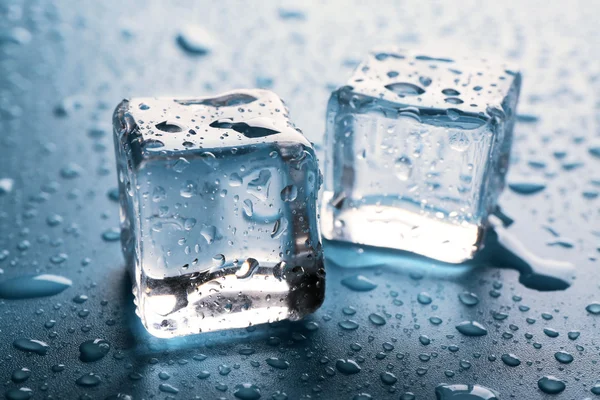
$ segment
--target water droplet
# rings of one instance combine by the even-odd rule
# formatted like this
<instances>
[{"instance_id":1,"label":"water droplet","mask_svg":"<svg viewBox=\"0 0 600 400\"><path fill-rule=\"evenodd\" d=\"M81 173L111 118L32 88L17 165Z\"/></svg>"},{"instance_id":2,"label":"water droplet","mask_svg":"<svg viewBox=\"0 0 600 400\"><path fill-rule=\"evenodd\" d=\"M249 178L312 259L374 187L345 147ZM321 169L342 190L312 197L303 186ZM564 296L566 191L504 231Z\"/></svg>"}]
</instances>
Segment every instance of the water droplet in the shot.
<instances>
[{"instance_id":1,"label":"water droplet","mask_svg":"<svg viewBox=\"0 0 600 400\"><path fill-rule=\"evenodd\" d=\"M79 346L80 356L80 360L84 362L93 362L97 361L101 359L107 354L110 349L110 344L106 341L102 339L86 340Z\"/></svg>"},{"instance_id":2,"label":"water droplet","mask_svg":"<svg viewBox=\"0 0 600 400\"><path fill-rule=\"evenodd\" d=\"M409 83L401 82L393 83L385 86L385 88L395 93L401 97L410 96L417 96L426 93L424 89L416 85Z\"/></svg>"},{"instance_id":3,"label":"water droplet","mask_svg":"<svg viewBox=\"0 0 600 400\"><path fill-rule=\"evenodd\" d=\"M498 400L499 394L488 388L478 385L455 384L451 385L445 384L440 384L435 388L435 392L437 400L462 400L460 399L468 400Z\"/></svg>"},{"instance_id":4,"label":"water droplet","mask_svg":"<svg viewBox=\"0 0 600 400\"><path fill-rule=\"evenodd\" d=\"M461 303L468 306L474 306L478 304L479 303L479 299L477 295L473 293L469 292L463 292L458 296Z\"/></svg>"},{"instance_id":5,"label":"water droplet","mask_svg":"<svg viewBox=\"0 0 600 400\"><path fill-rule=\"evenodd\" d=\"M251 258L247 258L243 263L241 267L237 270L235 274L238 279L246 279L252 276L257 270L259 266L259 262L255 259Z\"/></svg>"},{"instance_id":6,"label":"water droplet","mask_svg":"<svg viewBox=\"0 0 600 400\"><path fill-rule=\"evenodd\" d=\"M555 338L559 336L559 332L554 329L550 328L544 328L544 332L548 337Z\"/></svg>"},{"instance_id":7,"label":"water droplet","mask_svg":"<svg viewBox=\"0 0 600 400\"><path fill-rule=\"evenodd\" d=\"M81 376L76 380L76 384L83 387L93 387L98 386L101 382L101 377L93 373L88 373Z\"/></svg>"},{"instance_id":8,"label":"water droplet","mask_svg":"<svg viewBox=\"0 0 600 400\"><path fill-rule=\"evenodd\" d=\"M349 277L342 279L341 284L348 288L352 290L361 292L373 290L378 286L376 284L367 278L361 275L354 275Z\"/></svg>"},{"instance_id":9,"label":"water droplet","mask_svg":"<svg viewBox=\"0 0 600 400\"><path fill-rule=\"evenodd\" d=\"M297 197L298 191L295 185L287 185L281 192L281 199L285 202L290 202L294 201Z\"/></svg>"},{"instance_id":10,"label":"water droplet","mask_svg":"<svg viewBox=\"0 0 600 400\"><path fill-rule=\"evenodd\" d=\"M0 196L3 195L10 193L13 189L14 183L13 179L7 178L1 178L0 181Z\"/></svg>"},{"instance_id":11,"label":"water droplet","mask_svg":"<svg viewBox=\"0 0 600 400\"><path fill-rule=\"evenodd\" d=\"M0 298L7 299L25 299L50 296L55 295L63 291L72 285L72 281L61 276L46 274L39 275L18 277L4 281L0 283Z\"/></svg>"},{"instance_id":12,"label":"water droplet","mask_svg":"<svg viewBox=\"0 0 600 400\"><path fill-rule=\"evenodd\" d=\"M83 171L83 170L78 164L72 163L68 163L65 167L61 168L60 173L61 177L65 178L66 179L73 179L79 177Z\"/></svg>"},{"instance_id":13,"label":"water droplet","mask_svg":"<svg viewBox=\"0 0 600 400\"><path fill-rule=\"evenodd\" d=\"M403 181L407 181L411 177L413 169L412 161L407 156L402 156L395 161L394 168L395 174L399 180Z\"/></svg>"},{"instance_id":14,"label":"water droplet","mask_svg":"<svg viewBox=\"0 0 600 400\"><path fill-rule=\"evenodd\" d=\"M381 326L386 324L386 321L384 317L379 314L375 313L371 313L373 314L370 314L368 318L369 318L370 322L374 324L375 325Z\"/></svg>"},{"instance_id":15,"label":"water droplet","mask_svg":"<svg viewBox=\"0 0 600 400\"><path fill-rule=\"evenodd\" d=\"M580 332L578 331L569 331L568 334L568 338L571 340L575 340L580 337Z\"/></svg>"},{"instance_id":16,"label":"water droplet","mask_svg":"<svg viewBox=\"0 0 600 400\"><path fill-rule=\"evenodd\" d=\"M417 299L417 300L420 304L427 305L432 303L432 299L430 295L426 292L422 292L418 294Z\"/></svg>"},{"instance_id":17,"label":"water droplet","mask_svg":"<svg viewBox=\"0 0 600 400\"><path fill-rule=\"evenodd\" d=\"M11 376L11 380L16 383L20 383L26 381L31 375L31 370L29 370L29 369L24 367L14 371L13 372Z\"/></svg>"},{"instance_id":18,"label":"water droplet","mask_svg":"<svg viewBox=\"0 0 600 400\"><path fill-rule=\"evenodd\" d=\"M546 188L546 184L539 182L514 182L508 184L509 188L514 192L523 195L532 195L542 191Z\"/></svg>"},{"instance_id":19,"label":"water droplet","mask_svg":"<svg viewBox=\"0 0 600 400\"><path fill-rule=\"evenodd\" d=\"M277 369L288 369L290 364L289 363L289 362L283 359L275 357L271 357L271 358L266 359L266 363L270 366Z\"/></svg>"},{"instance_id":20,"label":"water droplet","mask_svg":"<svg viewBox=\"0 0 600 400\"><path fill-rule=\"evenodd\" d=\"M255 385L248 383L242 383L244 384L239 384L235 386L234 396L242 400L258 400L261 396L260 389Z\"/></svg>"},{"instance_id":21,"label":"water droplet","mask_svg":"<svg viewBox=\"0 0 600 400\"><path fill-rule=\"evenodd\" d=\"M467 336L482 336L487 335L488 332L486 328L478 322L474 321L463 321L455 327L461 333Z\"/></svg>"},{"instance_id":22,"label":"water droplet","mask_svg":"<svg viewBox=\"0 0 600 400\"><path fill-rule=\"evenodd\" d=\"M346 375L349 375L359 373L361 370L360 366L355 362L356 361L346 359L346 360L342 359L338 359L336 362L336 369L340 372Z\"/></svg>"},{"instance_id":23,"label":"water droplet","mask_svg":"<svg viewBox=\"0 0 600 400\"><path fill-rule=\"evenodd\" d=\"M33 392L30 388L24 387L20 387L22 388L12 388L6 391L5 394L5 398L8 400L25 400L29 399L33 396Z\"/></svg>"},{"instance_id":24,"label":"water droplet","mask_svg":"<svg viewBox=\"0 0 600 400\"><path fill-rule=\"evenodd\" d=\"M464 101L459 98L455 97L448 97L443 100L447 103L456 105L464 103Z\"/></svg>"},{"instance_id":25,"label":"water droplet","mask_svg":"<svg viewBox=\"0 0 600 400\"><path fill-rule=\"evenodd\" d=\"M212 51L215 46L215 41L210 33L202 27L198 25L186 25L181 30L177 36L176 40L179 46L190 55L200 56L205 55Z\"/></svg>"},{"instance_id":26,"label":"water droplet","mask_svg":"<svg viewBox=\"0 0 600 400\"><path fill-rule=\"evenodd\" d=\"M553 376L545 376L538 380L538 385L539 389L545 393L550 394L556 394L560 393L565 390L566 386L564 382Z\"/></svg>"},{"instance_id":27,"label":"water droplet","mask_svg":"<svg viewBox=\"0 0 600 400\"><path fill-rule=\"evenodd\" d=\"M338 324L342 329L347 330L354 330L358 329L359 325L358 323L352 320L345 320L338 323Z\"/></svg>"},{"instance_id":28,"label":"water droplet","mask_svg":"<svg viewBox=\"0 0 600 400\"><path fill-rule=\"evenodd\" d=\"M391 385L395 384L398 380L396 376L390 372L389 372L385 371L387 372L382 372L380 375L381 382L387 385Z\"/></svg>"},{"instance_id":29,"label":"water droplet","mask_svg":"<svg viewBox=\"0 0 600 400\"><path fill-rule=\"evenodd\" d=\"M204 238L207 242L208 244L212 244L216 238L216 227L214 226L207 226L203 227L200 233Z\"/></svg>"},{"instance_id":30,"label":"water droplet","mask_svg":"<svg viewBox=\"0 0 600 400\"><path fill-rule=\"evenodd\" d=\"M513 367L519 366L521 363L520 359L515 355L513 354L503 354L501 357L502 361L508 366Z\"/></svg>"},{"instance_id":31,"label":"water droplet","mask_svg":"<svg viewBox=\"0 0 600 400\"><path fill-rule=\"evenodd\" d=\"M243 183L243 179L236 173L232 173L229 177L229 185L232 187L238 187L242 185Z\"/></svg>"},{"instance_id":32,"label":"water droplet","mask_svg":"<svg viewBox=\"0 0 600 400\"><path fill-rule=\"evenodd\" d=\"M449 96L459 96L460 94L461 93L456 90L451 88L446 88L441 91L444 95Z\"/></svg>"},{"instance_id":33,"label":"water droplet","mask_svg":"<svg viewBox=\"0 0 600 400\"><path fill-rule=\"evenodd\" d=\"M190 164L190 162L186 159L182 157L181 157L172 165L173 170L177 173L182 173Z\"/></svg>"},{"instance_id":34,"label":"water droplet","mask_svg":"<svg viewBox=\"0 0 600 400\"><path fill-rule=\"evenodd\" d=\"M102 233L102 238L103 240L108 242L112 242L120 240L121 230L117 228L112 227L114 228L110 228Z\"/></svg>"},{"instance_id":35,"label":"water droplet","mask_svg":"<svg viewBox=\"0 0 600 400\"><path fill-rule=\"evenodd\" d=\"M586 306L586 311L594 315L600 315L600 303L596 302L595 302Z\"/></svg>"},{"instance_id":36,"label":"water droplet","mask_svg":"<svg viewBox=\"0 0 600 400\"><path fill-rule=\"evenodd\" d=\"M261 117L249 119L242 122L234 122L230 119L223 119L212 122L209 126L214 128L225 129L231 129L243 135L248 138L259 138L277 134L281 132L277 129L275 129L274 121L272 119Z\"/></svg>"},{"instance_id":37,"label":"water droplet","mask_svg":"<svg viewBox=\"0 0 600 400\"><path fill-rule=\"evenodd\" d=\"M565 351L559 351L554 354L556 360L560 362L560 363L567 364L571 363L574 359L574 357L569 353Z\"/></svg>"},{"instance_id":38,"label":"water droplet","mask_svg":"<svg viewBox=\"0 0 600 400\"><path fill-rule=\"evenodd\" d=\"M164 393L175 394L179 393L179 389L178 389L171 385L169 384L163 383L159 385L159 390Z\"/></svg>"}]
</instances>

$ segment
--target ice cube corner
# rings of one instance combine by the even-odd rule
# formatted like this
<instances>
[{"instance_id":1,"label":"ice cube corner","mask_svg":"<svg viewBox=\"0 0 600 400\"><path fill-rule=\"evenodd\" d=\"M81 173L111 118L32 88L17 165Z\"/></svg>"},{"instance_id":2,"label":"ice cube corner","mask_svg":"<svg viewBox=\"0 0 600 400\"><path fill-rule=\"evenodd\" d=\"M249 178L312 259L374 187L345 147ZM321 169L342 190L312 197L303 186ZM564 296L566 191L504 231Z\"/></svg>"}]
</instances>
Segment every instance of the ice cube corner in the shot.
<instances>
[{"instance_id":1,"label":"ice cube corner","mask_svg":"<svg viewBox=\"0 0 600 400\"><path fill-rule=\"evenodd\" d=\"M347 83L333 92L328 103L326 127L326 145L324 194L321 203L321 225L324 238L409 251L446 262L457 263L470 259L480 246L488 215L492 212L505 183L521 81L521 74L509 65L489 60L439 56L386 46L375 50L357 68Z\"/></svg>"},{"instance_id":2,"label":"ice cube corner","mask_svg":"<svg viewBox=\"0 0 600 400\"><path fill-rule=\"evenodd\" d=\"M316 201L321 179L316 157L312 145L289 119L287 108L276 94L263 90L239 90L212 97L190 98L137 98L121 101L114 113L113 120L121 212L122 247L131 275L138 314L149 333L159 337L171 337L222 329L237 328L284 319L298 319L316 310L324 299L324 266L317 219Z\"/></svg>"}]
</instances>

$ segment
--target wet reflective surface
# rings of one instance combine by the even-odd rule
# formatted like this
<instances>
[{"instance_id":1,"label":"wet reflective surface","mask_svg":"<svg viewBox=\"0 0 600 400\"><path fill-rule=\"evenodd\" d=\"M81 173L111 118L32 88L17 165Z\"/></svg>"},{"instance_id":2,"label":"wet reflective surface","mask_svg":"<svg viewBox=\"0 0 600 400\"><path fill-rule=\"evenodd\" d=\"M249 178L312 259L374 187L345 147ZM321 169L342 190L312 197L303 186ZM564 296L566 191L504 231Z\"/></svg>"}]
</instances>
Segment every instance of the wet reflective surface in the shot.
<instances>
[{"instance_id":1,"label":"wet reflective surface","mask_svg":"<svg viewBox=\"0 0 600 400\"><path fill-rule=\"evenodd\" d=\"M5 1L0 6L0 145L0 286L6 295L0 296L0 376L6 383L0 390L7 399L30 398L276 398L398 398L405 399L460 398L471 391L483 398L594 398L600 392L597 373L600 307L597 273L600 242L599 42L590 39L600 35L597 19L586 0L562 9L535 2L445 5L414 2L392 6L321 4L311 6L224 4L177 2L167 9L159 2L72 4L43 1ZM499 199L501 209L493 232L488 232L481 262L452 266L401 253L325 242L327 281L325 305L305 320L168 340L149 337L135 315L129 281L119 244L117 179L110 131L113 107L126 97L167 96L182 98L213 95L241 87L268 87L286 100L293 121L302 128L322 158L326 103L331 91L346 82L356 64L376 45L395 42L407 47L448 47L469 52L492 52L521 66L523 81L506 189ZM10 279L19 279L21 290L3 287ZM172 120L155 129L178 129Z\"/></svg>"}]
</instances>

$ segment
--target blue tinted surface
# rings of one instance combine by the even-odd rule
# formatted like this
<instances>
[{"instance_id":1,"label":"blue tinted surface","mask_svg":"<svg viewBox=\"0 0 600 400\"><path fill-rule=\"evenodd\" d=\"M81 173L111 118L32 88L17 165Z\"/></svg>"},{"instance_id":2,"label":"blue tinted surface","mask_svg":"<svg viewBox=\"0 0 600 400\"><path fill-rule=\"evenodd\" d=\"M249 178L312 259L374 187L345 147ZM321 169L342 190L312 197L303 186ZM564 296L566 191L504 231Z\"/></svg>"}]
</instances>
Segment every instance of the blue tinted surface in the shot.
<instances>
[{"instance_id":1,"label":"blue tinted surface","mask_svg":"<svg viewBox=\"0 0 600 400\"><path fill-rule=\"evenodd\" d=\"M67 278L50 298L0 299L0 377L6 383L0 390L15 398L33 392L33 398L103 398L121 393L137 399L160 398L270 398L279 391L291 399L312 397L351 399L361 393L383 398L433 399L437 393L473 391L515 399L595 397L592 390L598 379L600 296L597 277L600 240L599 59L599 26L587 0L561 9L533 2L441 4L414 2L390 6L320 4L301 6L202 3L193 7L183 0L165 9L162 2L97 2L3 1L0 6L0 145L0 282L24 276L51 275ZM483 257L483 262L497 267L446 266L386 251L328 246L327 289L324 307L304 321L170 340L150 338L134 314L131 291L119 245L116 176L110 125L113 107L125 97L211 95L240 87L262 86L286 99L292 118L322 154L325 107L331 90L345 83L354 67L374 45L395 42L408 47L438 46L471 52L493 52L521 66L523 81L507 188L499 200L507 227L496 230L489 243L508 243L521 257ZM527 265L544 265L544 285ZM556 262L539 262L539 256ZM532 289L564 289L550 292Z\"/></svg>"}]
</instances>

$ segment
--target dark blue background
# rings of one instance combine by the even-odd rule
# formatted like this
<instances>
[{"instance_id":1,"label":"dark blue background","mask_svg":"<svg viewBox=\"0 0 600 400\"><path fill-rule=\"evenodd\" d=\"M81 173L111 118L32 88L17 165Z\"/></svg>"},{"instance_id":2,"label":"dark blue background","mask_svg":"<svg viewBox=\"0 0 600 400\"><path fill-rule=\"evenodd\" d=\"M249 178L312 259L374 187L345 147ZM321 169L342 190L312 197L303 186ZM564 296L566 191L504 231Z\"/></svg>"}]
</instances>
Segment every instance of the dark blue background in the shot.
<instances>
[{"instance_id":1,"label":"dark blue background","mask_svg":"<svg viewBox=\"0 0 600 400\"><path fill-rule=\"evenodd\" d=\"M600 376L600 316L588 313L585 306L599 300L600 186L600 143L600 45L596 3L583 0L559 6L537 1L493 2L374 2L313 2L295 5L259 2L63 1L4 0L0 5L0 179L5 179L0 205L0 280L36 273L51 273L71 278L73 286L52 298L0 301L0 378L6 391L18 387L32 388L35 398L101 398L122 392L137 398L233 398L238 383L257 384L263 399L284 391L289 398L350 399L360 393L396 400L409 391L419 399L434 399L434 387L442 382L484 385L499 392L502 399L585 398ZM446 267L393 254L357 250L329 251L327 299L322 308L307 320L168 341L148 337L135 316L119 242L103 240L102 233L118 226L118 205L106 194L116 187L110 120L113 107L125 96L204 95L241 87L269 87L288 101L292 117L319 149L322 144L325 106L330 90L343 83L368 48L390 42L410 47L491 53L522 65L524 80L509 183L540 182L546 189L529 197L506 190L499 203L515 222L507 231L538 256L570 262L576 267L565 276L571 287L564 291L540 292L521 285L515 268ZM176 36L187 22L205 27L216 42L209 54L193 57L176 44ZM78 347L84 340L102 338L112 345L107 357L93 363L80 362ZM566 381L566 390L558 396L543 395L536 382L548 374ZM51 346L45 356L22 352L12 345L19 338L42 340ZM373 291L356 292L340 284L343 277L361 274L378 285ZM464 337L454 327L463 320L478 320L490 332L484 337ZM336 359L355 360L362 371L349 377L336 369ZM101 377L100 385L88 388L75 384L78 377L91 372ZM461 304L457 295L465 290L477 294L481 302L472 308ZM11 382L12 371L29 367L32 377L20 384ZM553 354L564 349L575 357L571 365L560 364ZM522 361L516 368L505 365L499 357L510 352ZM288 361L288 369L275 369L265 362L272 356ZM384 384L379 375L388 370L399 379L393 386ZM346 331L338 324L350 318L359 324L358 330ZM419 304L416 296L424 291L433 297L431 304ZM159 384L168 384L179 390L178 395L160 391ZM385 325L375 325L368 317L375 312L384 318ZM77 177L64 179L65 167L80 171ZM63 217L56 227L46 221L54 213ZM556 339L543 334L544 327L559 331ZM81 294L90 297L82 305L71 300ZM575 341L566 336L573 329L582 333ZM60 263L50 260L61 252L68 257ZM51 365L65 364L64 372L52 372ZM212 374L206 380L196 377L204 369ZM355 315L344 315L344 307L354 307ZM431 316L442 318L439 326L428 321ZM432 340L427 346L418 339L423 334ZM43 327L50 319L57 321L51 329Z\"/></svg>"}]
</instances>

